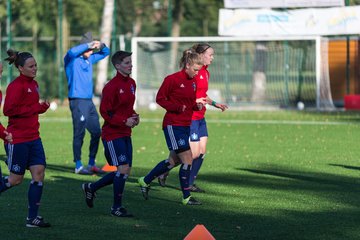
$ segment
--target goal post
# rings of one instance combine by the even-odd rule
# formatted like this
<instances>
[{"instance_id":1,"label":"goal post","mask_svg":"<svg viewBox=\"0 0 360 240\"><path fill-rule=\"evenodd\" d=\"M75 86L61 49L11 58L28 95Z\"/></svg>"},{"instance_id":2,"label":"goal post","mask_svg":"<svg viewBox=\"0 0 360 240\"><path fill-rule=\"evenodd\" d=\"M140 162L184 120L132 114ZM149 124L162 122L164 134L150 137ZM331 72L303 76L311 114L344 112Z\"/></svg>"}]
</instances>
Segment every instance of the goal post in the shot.
<instances>
[{"instance_id":1,"label":"goal post","mask_svg":"<svg viewBox=\"0 0 360 240\"><path fill-rule=\"evenodd\" d=\"M214 60L209 69L210 74L209 93L210 97L226 103L235 108L258 106L293 107L300 101L304 102L306 107L319 109L334 109L331 97L327 53L327 39L319 36L284 36L282 37L264 37L260 38L248 37L136 37L132 38L131 46L133 54L133 68L132 77L137 81L138 89L138 95L137 106L146 106L154 102L157 90L161 84L165 76L179 70L178 62L184 50L190 48L194 43L208 42L215 50ZM259 84L264 86L263 95L257 98L254 97L255 91ZM264 65L263 74L255 74L261 64ZM259 43L263 45L263 52L257 51Z\"/></svg>"}]
</instances>

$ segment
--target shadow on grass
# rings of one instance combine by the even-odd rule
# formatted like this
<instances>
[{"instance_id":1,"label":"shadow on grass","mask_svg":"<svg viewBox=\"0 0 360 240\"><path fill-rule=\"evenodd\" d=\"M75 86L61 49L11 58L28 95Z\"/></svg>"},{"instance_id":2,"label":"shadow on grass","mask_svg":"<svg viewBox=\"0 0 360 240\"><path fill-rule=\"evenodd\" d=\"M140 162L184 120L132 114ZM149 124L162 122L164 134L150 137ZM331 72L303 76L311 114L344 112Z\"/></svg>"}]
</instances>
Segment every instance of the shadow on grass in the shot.
<instances>
[{"instance_id":1,"label":"shadow on grass","mask_svg":"<svg viewBox=\"0 0 360 240\"><path fill-rule=\"evenodd\" d=\"M360 170L360 167L346 165L338 164L328 164L331 166L340 167L348 169L356 170Z\"/></svg>"},{"instance_id":2,"label":"shadow on grass","mask_svg":"<svg viewBox=\"0 0 360 240\"><path fill-rule=\"evenodd\" d=\"M327 174L319 174L300 172L292 172L288 171L286 172L282 170L263 170L255 169L239 168L238 170L246 171L249 172L257 174L266 175L284 178L287 179L293 179L303 181L312 182L316 184L320 184L333 185L343 187L350 187L350 188L358 186L358 184L354 184L349 177L348 181L345 181L346 178L342 177L335 176Z\"/></svg>"},{"instance_id":3,"label":"shadow on grass","mask_svg":"<svg viewBox=\"0 0 360 240\"><path fill-rule=\"evenodd\" d=\"M207 174L201 175L201 181L226 185L231 185L240 192L239 202L244 202L245 204L238 204L243 209L245 209L244 214L249 212L246 206L246 202L251 202L250 208L255 209L263 209L264 215L260 216L262 211L254 212L249 216L250 221L243 221L245 216L238 216L236 219L243 223L241 230L248 229L256 236L255 239L357 239L360 235L360 233L353 221L360 221L359 213L360 183L358 178L325 173L307 172L296 171L276 166L253 169L255 168L236 168L239 172L223 174ZM232 194L227 192L220 193L230 198ZM205 191L210 194L216 194L210 189ZM267 218L270 210L272 218ZM288 229L287 233L282 228ZM294 230L294 236L290 233ZM249 234L245 236L251 238Z\"/></svg>"},{"instance_id":4,"label":"shadow on grass","mask_svg":"<svg viewBox=\"0 0 360 240\"><path fill-rule=\"evenodd\" d=\"M28 184L23 184L1 195L0 200L1 215L0 222L2 228L1 239L46 239L65 239L183 239L196 224L202 224L218 239L359 239L358 223L360 219L358 185L355 178L330 174L301 172L275 166L263 168L238 168L226 174L207 173L201 175L201 183L206 187L207 193L195 195L203 202L203 206L184 206L180 204L181 194L178 189L158 187L156 181L150 193L150 199L145 201L142 197L136 182L137 176L130 177L126 185L123 201L124 206L136 216L132 219L115 218L109 215L113 199L112 185L98 191L94 209L87 208L81 188L82 182L92 182L100 179L95 176L75 175L68 167L49 164L44 187L44 191L40 213L54 225L49 229L28 229L24 227L24 217L26 213L26 195ZM137 173L145 173L147 169L137 168Z\"/></svg>"},{"instance_id":5,"label":"shadow on grass","mask_svg":"<svg viewBox=\"0 0 360 240\"><path fill-rule=\"evenodd\" d=\"M59 172L74 173L74 167L66 166L62 166L51 164L47 164L47 170L57 171Z\"/></svg>"}]
</instances>

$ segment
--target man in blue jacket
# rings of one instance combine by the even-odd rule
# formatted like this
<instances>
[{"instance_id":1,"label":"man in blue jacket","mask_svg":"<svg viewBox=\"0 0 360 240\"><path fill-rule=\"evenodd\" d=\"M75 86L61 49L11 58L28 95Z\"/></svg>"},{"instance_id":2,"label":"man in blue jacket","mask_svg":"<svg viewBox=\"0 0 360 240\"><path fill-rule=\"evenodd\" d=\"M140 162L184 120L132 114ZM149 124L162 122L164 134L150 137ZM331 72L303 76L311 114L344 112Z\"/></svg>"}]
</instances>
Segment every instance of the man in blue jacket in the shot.
<instances>
[{"instance_id":1,"label":"man in blue jacket","mask_svg":"<svg viewBox=\"0 0 360 240\"><path fill-rule=\"evenodd\" d=\"M103 173L103 171L95 165L95 160L98 149L101 132L98 113L92 100L93 96L93 67L92 65L105 58L110 54L110 50L105 44L93 39L91 32L88 32L83 35L79 45L72 47L67 53L64 58L64 65L68 83L68 95L73 125L73 151L75 166L75 174L82 174ZM83 166L81 160L81 151L86 128L89 132L91 136L89 151L89 159L87 168Z\"/></svg>"}]
</instances>

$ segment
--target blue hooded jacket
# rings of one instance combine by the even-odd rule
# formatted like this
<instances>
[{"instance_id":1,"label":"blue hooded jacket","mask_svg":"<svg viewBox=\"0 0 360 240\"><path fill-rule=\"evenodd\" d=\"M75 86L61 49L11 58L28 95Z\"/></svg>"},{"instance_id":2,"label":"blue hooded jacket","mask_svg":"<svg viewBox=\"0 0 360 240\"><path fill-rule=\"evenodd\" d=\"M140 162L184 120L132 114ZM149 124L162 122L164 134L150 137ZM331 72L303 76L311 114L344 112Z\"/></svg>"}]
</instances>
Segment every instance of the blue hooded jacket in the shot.
<instances>
[{"instance_id":1,"label":"blue hooded jacket","mask_svg":"<svg viewBox=\"0 0 360 240\"><path fill-rule=\"evenodd\" d=\"M92 65L103 59L110 54L110 49L106 46L105 46L99 50L101 51L93 53L88 59L84 58L82 54L88 50L88 44L84 43L76 46L70 49L67 53L64 58L64 66L68 82L68 97L71 98L92 99L93 95L93 69Z\"/></svg>"}]
</instances>

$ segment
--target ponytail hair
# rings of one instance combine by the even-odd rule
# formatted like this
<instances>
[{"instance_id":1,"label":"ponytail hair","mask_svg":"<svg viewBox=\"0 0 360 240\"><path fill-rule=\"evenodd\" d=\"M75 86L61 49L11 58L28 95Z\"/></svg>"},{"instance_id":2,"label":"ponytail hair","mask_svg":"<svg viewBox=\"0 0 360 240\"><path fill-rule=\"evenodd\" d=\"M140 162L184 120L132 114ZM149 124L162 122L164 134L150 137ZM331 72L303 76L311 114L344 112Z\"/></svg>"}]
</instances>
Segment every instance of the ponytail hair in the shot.
<instances>
[{"instance_id":1,"label":"ponytail hair","mask_svg":"<svg viewBox=\"0 0 360 240\"><path fill-rule=\"evenodd\" d=\"M179 65L181 69L183 69L185 68L187 64L192 65L196 64L201 65L203 65L203 61L200 55L197 53L191 48L184 51L183 50L183 55L180 60Z\"/></svg>"},{"instance_id":2,"label":"ponytail hair","mask_svg":"<svg viewBox=\"0 0 360 240\"><path fill-rule=\"evenodd\" d=\"M8 61L9 65L14 64L16 67L17 68L20 66L24 66L26 60L30 58L33 58L32 54L28 52L22 52L16 51L12 49L8 49L7 51L8 57L3 60Z\"/></svg>"}]
</instances>

